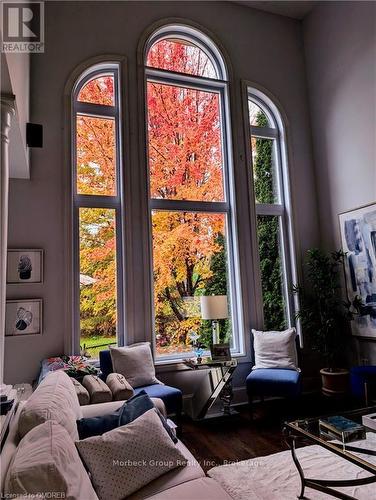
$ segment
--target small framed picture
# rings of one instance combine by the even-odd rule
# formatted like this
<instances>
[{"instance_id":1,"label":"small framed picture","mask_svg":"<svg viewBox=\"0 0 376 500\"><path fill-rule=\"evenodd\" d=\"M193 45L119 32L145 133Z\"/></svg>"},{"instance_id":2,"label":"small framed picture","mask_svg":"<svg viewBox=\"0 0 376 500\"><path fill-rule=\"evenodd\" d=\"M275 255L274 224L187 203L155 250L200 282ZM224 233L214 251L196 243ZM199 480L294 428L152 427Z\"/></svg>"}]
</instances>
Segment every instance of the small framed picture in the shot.
<instances>
[{"instance_id":1,"label":"small framed picture","mask_svg":"<svg viewBox=\"0 0 376 500\"><path fill-rule=\"evenodd\" d=\"M211 351L211 357L213 361L229 361L231 360L231 356L230 347L228 343L226 344L215 344L211 345L210 349Z\"/></svg>"},{"instance_id":2,"label":"small framed picture","mask_svg":"<svg viewBox=\"0 0 376 500\"><path fill-rule=\"evenodd\" d=\"M6 300L5 336L31 335L42 334L42 299L27 299L25 300Z\"/></svg>"},{"instance_id":3,"label":"small framed picture","mask_svg":"<svg viewBox=\"0 0 376 500\"><path fill-rule=\"evenodd\" d=\"M7 284L39 283L43 283L43 250L39 249L9 249L7 253Z\"/></svg>"}]
</instances>

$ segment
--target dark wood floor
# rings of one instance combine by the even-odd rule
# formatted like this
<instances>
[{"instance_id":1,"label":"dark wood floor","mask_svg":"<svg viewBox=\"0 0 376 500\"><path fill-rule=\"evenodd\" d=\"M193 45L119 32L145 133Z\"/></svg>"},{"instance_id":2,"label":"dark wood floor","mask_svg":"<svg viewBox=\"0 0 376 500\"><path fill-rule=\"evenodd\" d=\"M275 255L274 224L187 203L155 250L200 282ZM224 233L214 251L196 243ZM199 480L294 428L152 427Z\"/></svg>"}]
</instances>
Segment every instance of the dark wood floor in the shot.
<instances>
[{"instance_id":1,"label":"dark wood floor","mask_svg":"<svg viewBox=\"0 0 376 500\"><path fill-rule=\"evenodd\" d=\"M247 406L237 408L240 415L226 418L196 422L192 422L187 416L183 420L181 439L201 465L205 472L213 467L227 462L238 461L276 453L287 449L282 434L283 422L288 419L301 418L311 416L315 416L349 410L358 406L357 402L348 399L332 400L318 394L304 396L294 407L282 400L275 400L254 405L252 417Z\"/></svg>"}]
</instances>

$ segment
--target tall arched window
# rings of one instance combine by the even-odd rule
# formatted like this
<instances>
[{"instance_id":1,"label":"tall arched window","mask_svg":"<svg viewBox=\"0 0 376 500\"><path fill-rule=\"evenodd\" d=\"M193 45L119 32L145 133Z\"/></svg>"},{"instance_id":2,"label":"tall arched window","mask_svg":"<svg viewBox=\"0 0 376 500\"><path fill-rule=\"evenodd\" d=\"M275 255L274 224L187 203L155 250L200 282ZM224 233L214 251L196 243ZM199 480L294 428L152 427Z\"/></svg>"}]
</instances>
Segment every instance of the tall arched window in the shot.
<instances>
[{"instance_id":1,"label":"tall arched window","mask_svg":"<svg viewBox=\"0 0 376 500\"><path fill-rule=\"evenodd\" d=\"M91 67L82 74L76 83L72 97L72 129L73 133L72 164L73 223L74 235L74 314L75 350L84 349L93 357L97 357L99 350L104 349L110 344L122 343L122 310L121 235L121 202L122 196L120 138L119 67L114 63L103 63Z\"/></svg>"},{"instance_id":2,"label":"tall arched window","mask_svg":"<svg viewBox=\"0 0 376 500\"><path fill-rule=\"evenodd\" d=\"M168 25L156 31L148 40L145 56L146 68L149 192L149 202L152 236L154 326L157 357L169 358L182 357L192 352L191 335L194 331L207 348L213 340L211 323L201 311L201 296L222 296L222 306L228 304L225 314L221 311L211 312L212 320L219 319L220 333L216 341L229 342L234 353L242 351L239 297L239 286L235 287L236 261L231 145L229 130L228 78L225 64L217 47L206 35L188 26Z\"/></svg>"},{"instance_id":3,"label":"tall arched window","mask_svg":"<svg viewBox=\"0 0 376 500\"><path fill-rule=\"evenodd\" d=\"M247 86L249 132L253 183L255 200L259 257L262 291L264 329L269 330L282 330L294 323L294 312L296 308L296 300L292 293L292 284L297 282L296 274L294 244L292 233L292 213L290 203L289 180L284 125L277 107L270 98L260 91Z\"/></svg>"}]
</instances>

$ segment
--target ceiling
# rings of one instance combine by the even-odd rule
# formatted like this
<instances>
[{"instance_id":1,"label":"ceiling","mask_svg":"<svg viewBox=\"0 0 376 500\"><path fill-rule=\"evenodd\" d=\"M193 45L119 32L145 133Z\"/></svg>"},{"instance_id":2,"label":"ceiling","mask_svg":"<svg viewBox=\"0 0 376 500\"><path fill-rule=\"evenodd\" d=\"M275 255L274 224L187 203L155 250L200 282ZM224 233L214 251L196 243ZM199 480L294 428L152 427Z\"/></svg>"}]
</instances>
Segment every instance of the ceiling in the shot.
<instances>
[{"instance_id":1,"label":"ceiling","mask_svg":"<svg viewBox=\"0 0 376 500\"><path fill-rule=\"evenodd\" d=\"M274 0L264 1L238 0L233 2L248 7L249 7L284 16L301 20L312 10L315 4L320 3L317 1L307 1L303 0L291 1L272 1Z\"/></svg>"}]
</instances>

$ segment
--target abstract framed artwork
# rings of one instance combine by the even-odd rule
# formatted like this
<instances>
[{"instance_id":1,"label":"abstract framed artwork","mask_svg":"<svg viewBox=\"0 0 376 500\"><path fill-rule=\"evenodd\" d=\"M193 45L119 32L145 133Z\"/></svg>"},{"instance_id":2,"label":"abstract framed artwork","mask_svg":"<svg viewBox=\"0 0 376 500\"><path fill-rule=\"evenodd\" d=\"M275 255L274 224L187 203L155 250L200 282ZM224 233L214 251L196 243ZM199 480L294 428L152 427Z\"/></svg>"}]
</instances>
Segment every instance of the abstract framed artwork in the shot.
<instances>
[{"instance_id":1,"label":"abstract framed artwork","mask_svg":"<svg viewBox=\"0 0 376 500\"><path fill-rule=\"evenodd\" d=\"M6 300L6 308L5 335L8 336L33 335L40 334L42 333L42 299L22 299L18 300Z\"/></svg>"},{"instance_id":2,"label":"abstract framed artwork","mask_svg":"<svg viewBox=\"0 0 376 500\"><path fill-rule=\"evenodd\" d=\"M43 250L39 249L9 249L7 253L7 284L39 283L43 283Z\"/></svg>"},{"instance_id":3,"label":"abstract framed artwork","mask_svg":"<svg viewBox=\"0 0 376 500\"><path fill-rule=\"evenodd\" d=\"M345 267L348 297L351 302L358 296L361 300L361 304L359 313L352 322L352 334L356 336L376 338L376 202L369 205L340 214L339 218L342 246L343 251L346 253Z\"/></svg>"}]
</instances>

